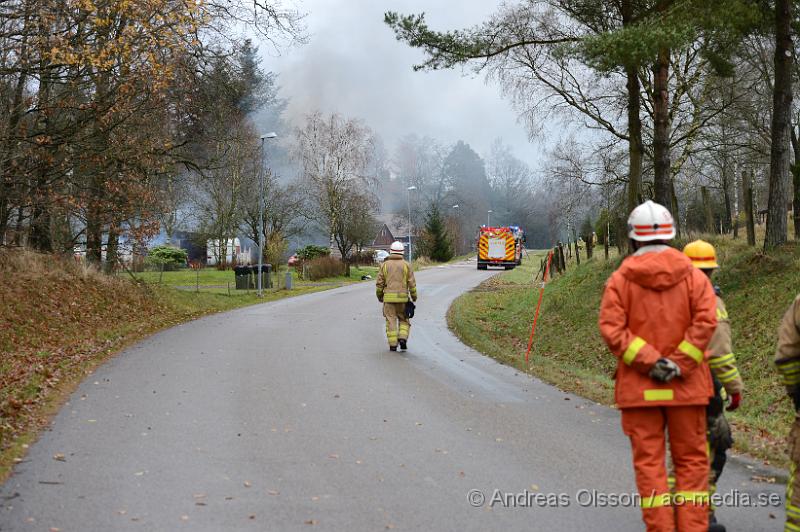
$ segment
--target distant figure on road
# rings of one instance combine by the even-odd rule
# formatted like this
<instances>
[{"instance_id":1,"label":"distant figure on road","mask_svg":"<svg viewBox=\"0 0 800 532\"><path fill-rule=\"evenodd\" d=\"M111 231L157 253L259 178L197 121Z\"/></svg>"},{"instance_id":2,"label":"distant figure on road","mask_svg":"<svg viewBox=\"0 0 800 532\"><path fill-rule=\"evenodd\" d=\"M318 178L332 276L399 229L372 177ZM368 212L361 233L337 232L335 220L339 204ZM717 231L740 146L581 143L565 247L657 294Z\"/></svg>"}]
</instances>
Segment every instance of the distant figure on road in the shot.
<instances>
[{"instance_id":1,"label":"distant figure on road","mask_svg":"<svg viewBox=\"0 0 800 532\"><path fill-rule=\"evenodd\" d=\"M416 302L417 298L416 284L412 267L403 259L404 249L403 243L396 241L390 246L390 254L380 267L376 285L376 294L379 301L383 303L383 314L386 320L386 333L390 350L397 351L398 343L403 350L407 349L407 343L410 331L410 321L406 314L406 304L410 299Z\"/></svg>"},{"instance_id":2,"label":"distant figure on road","mask_svg":"<svg viewBox=\"0 0 800 532\"><path fill-rule=\"evenodd\" d=\"M708 532L709 526L708 460L706 445L706 407L714 394L706 349L716 328L716 298L708 277L693 265L687 256L666 244L675 236L674 218L664 206L648 201L633 210L628 220L628 233L634 253L626 259L607 281L601 304L599 320L600 331L611 352L618 357L615 391L615 401L621 411L622 427L631 442L636 480L643 519L648 531ZM667 432L675 471L675 492L670 492L665 462Z\"/></svg>"}]
</instances>

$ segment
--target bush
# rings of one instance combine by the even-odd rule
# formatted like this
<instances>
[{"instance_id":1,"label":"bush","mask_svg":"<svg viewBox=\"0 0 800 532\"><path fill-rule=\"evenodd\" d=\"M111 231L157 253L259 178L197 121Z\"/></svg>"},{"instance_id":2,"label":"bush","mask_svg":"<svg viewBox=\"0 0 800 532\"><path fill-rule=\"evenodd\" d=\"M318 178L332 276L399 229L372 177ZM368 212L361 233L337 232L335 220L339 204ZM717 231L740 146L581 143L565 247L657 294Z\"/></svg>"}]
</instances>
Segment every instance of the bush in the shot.
<instances>
[{"instance_id":1,"label":"bush","mask_svg":"<svg viewBox=\"0 0 800 532\"><path fill-rule=\"evenodd\" d=\"M350 263L354 265L373 265L375 262L375 252L371 250L364 250L360 252L353 252L350 258Z\"/></svg>"},{"instance_id":2,"label":"bush","mask_svg":"<svg viewBox=\"0 0 800 532\"><path fill-rule=\"evenodd\" d=\"M328 256L323 256L307 262L304 264L306 278L310 280L315 281L326 278L342 276L345 275L345 264L338 259Z\"/></svg>"},{"instance_id":3,"label":"bush","mask_svg":"<svg viewBox=\"0 0 800 532\"><path fill-rule=\"evenodd\" d=\"M183 249L177 248L170 246L157 246L148 251L148 262L155 265L160 268L169 271L174 267L185 265L188 257L187 251Z\"/></svg>"},{"instance_id":4,"label":"bush","mask_svg":"<svg viewBox=\"0 0 800 532\"><path fill-rule=\"evenodd\" d=\"M318 258L322 257L326 257L330 255L330 248L323 246L312 245L308 245L304 247L297 250L296 254L299 259L305 261L311 261Z\"/></svg>"}]
</instances>

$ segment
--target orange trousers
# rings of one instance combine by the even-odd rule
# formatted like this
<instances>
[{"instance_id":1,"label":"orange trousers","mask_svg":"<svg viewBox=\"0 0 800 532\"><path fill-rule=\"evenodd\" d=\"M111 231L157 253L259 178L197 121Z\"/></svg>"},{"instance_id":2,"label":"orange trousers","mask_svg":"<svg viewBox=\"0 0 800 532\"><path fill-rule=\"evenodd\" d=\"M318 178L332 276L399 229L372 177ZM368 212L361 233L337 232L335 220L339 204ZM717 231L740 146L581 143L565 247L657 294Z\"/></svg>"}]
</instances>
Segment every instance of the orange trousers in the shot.
<instances>
[{"instance_id":1,"label":"orange trousers","mask_svg":"<svg viewBox=\"0 0 800 532\"><path fill-rule=\"evenodd\" d=\"M637 487L640 495L643 520L649 532L707 532L709 500L708 487L709 461L707 451L706 422L706 406L644 407L622 409L622 429L631 441ZM669 490L666 466L666 447L667 433L675 472L675 488L672 495Z\"/></svg>"}]
</instances>

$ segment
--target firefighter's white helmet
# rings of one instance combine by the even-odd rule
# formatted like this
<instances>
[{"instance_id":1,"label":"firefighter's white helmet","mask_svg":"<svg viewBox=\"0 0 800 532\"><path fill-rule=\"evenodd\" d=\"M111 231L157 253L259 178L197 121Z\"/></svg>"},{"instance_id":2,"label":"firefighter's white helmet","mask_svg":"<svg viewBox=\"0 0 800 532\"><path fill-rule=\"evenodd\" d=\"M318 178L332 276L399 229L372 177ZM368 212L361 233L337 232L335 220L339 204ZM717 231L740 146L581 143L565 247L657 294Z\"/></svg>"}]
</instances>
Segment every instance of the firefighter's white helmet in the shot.
<instances>
[{"instance_id":1,"label":"firefighter's white helmet","mask_svg":"<svg viewBox=\"0 0 800 532\"><path fill-rule=\"evenodd\" d=\"M393 254L400 254L400 255L404 254L405 247L403 243L399 241L395 241L391 244L390 249L390 253Z\"/></svg>"},{"instance_id":2,"label":"firefighter's white helmet","mask_svg":"<svg viewBox=\"0 0 800 532\"><path fill-rule=\"evenodd\" d=\"M628 219L628 235L631 239L642 242L661 240L670 240L676 236L674 219L667 208L655 202L648 200L635 208L631 213Z\"/></svg>"}]
</instances>

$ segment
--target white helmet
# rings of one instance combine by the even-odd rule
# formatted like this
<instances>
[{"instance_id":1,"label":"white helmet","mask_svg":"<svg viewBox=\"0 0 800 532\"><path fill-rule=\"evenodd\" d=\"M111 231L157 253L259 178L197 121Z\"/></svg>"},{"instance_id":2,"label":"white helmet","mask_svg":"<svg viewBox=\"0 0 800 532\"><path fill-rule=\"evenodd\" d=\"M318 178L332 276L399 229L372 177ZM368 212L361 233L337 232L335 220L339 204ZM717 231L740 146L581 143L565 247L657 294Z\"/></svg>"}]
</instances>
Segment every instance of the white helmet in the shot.
<instances>
[{"instance_id":1,"label":"white helmet","mask_svg":"<svg viewBox=\"0 0 800 532\"><path fill-rule=\"evenodd\" d=\"M399 241L395 241L391 244L390 249L390 253L393 254L400 254L400 255L404 254L405 248L404 244Z\"/></svg>"},{"instance_id":2,"label":"white helmet","mask_svg":"<svg viewBox=\"0 0 800 532\"><path fill-rule=\"evenodd\" d=\"M631 213L628 219L628 235L631 239L642 242L661 240L671 240L676 234L674 220L671 214L667 208L655 202L648 200L634 209Z\"/></svg>"}]
</instances>

